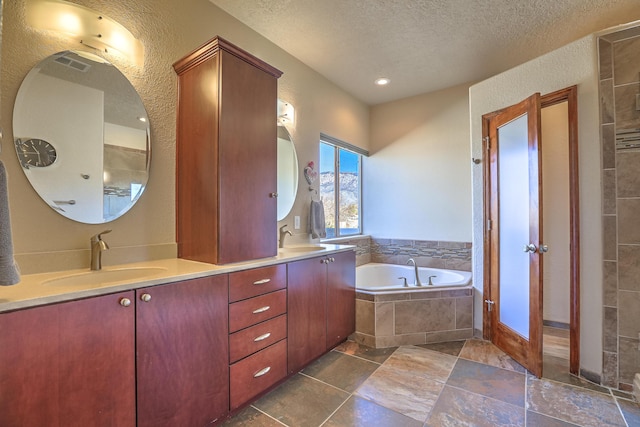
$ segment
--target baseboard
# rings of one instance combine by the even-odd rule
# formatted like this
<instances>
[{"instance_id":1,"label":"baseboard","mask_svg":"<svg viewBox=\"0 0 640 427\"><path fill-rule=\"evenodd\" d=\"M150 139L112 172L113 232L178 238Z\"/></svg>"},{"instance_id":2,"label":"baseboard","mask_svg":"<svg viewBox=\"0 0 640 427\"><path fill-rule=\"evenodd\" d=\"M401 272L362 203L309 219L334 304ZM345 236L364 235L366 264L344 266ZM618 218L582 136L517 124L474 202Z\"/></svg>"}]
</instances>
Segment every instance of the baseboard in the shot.
<instances>
[{"instance_id":1,"label":"baseboard","mask_svg":"<svg viewBox=\"0 0 640 427\"><path fill-rule=\"evenodd\" d=\"M601 384L601 375L597 373L592 372L585 369L580 369L580 376L596 384Z\"/></svg>"},{"instance_id":2,"label":"baseboard","mask_svg":"<svg viewBox=\"0 0 640 427\"><path fill-rule=\"evenodd\" d=\"M556 328L569 330L571 326L567 323L553 321L547 320L543 320L543 326L553 327Z\"/></svg>"}]
</instances>

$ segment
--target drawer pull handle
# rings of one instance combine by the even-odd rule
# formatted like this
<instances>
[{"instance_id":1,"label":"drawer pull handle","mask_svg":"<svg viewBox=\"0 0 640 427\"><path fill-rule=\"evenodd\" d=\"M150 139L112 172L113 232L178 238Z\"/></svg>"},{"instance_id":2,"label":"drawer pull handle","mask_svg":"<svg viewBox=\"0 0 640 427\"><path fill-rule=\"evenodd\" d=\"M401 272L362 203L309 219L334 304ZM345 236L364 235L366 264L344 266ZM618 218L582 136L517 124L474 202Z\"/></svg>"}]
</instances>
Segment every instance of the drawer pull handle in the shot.
<instances>
[{"instance_id":1,"label":"drawer pull handle","mask_svg":"<svg viewBox=\"0 0 640 427\"><path fill-rule=\"evenodd\" d=\"M254 285L259 285L268 283L272 280L270 279L264 279L260 280L253 282Z\"/></svg>"},{"instance_id":2,"label":"drawer pull handle","mask_svg":"<svg viewBox=\"0 0 640 427\"><path fill-rule=\"evenodd\" d=\"M254 374L254 378L257 378L262 376L266 374L270 371L271 367L270 366L265 368L264 368Z\"/></svg>"},{"instance_id":3,"label":"drawer pull handle","mask_svg":"<svg viewBox=\"0 0 640 427\"><path fill-rule=\"evenodd\" d=\"M258 342L266 339L270 337L271 333L269 332L255 338L254 341L254 342Z\"/></svg>"},{"instance_id":4,"label":"drawer pull handle","mask_svg":"<svg viewBox=\"0 0 640 427\"><path fill-rule=\"evenodd\" d=\"M265 312L270 309L270 306L266 306L259 308L253 311L253 314L257 314Z\"/></svg>"}]
</instances>

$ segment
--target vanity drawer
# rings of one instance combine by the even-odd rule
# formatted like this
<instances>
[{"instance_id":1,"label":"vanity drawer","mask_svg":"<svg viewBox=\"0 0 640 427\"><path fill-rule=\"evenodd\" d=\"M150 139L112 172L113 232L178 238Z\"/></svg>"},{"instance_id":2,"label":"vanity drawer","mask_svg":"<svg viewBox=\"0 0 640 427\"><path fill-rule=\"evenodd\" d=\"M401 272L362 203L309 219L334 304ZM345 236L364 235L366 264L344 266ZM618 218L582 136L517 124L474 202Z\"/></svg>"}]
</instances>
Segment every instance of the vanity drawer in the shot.
<instances>
[{"instance_id":1,"label":"vanity drawer","mask_svg":"<svg viewBox=\"0 0 640 427\"><path fill-rule=\"evenodd\" d=\"M287 331L286 314L273 319L266 321L238 332L234 333L229 336L229 354L230 362L232 363L273 344L287 337Z\"/></svg>"},{"instance_id":2,"label":"vanity drawer","mask_svg":"<svg viewBox=\"0 0 640 427\"><path fill-rule=\"evenodd\" d=\"M235 332L285 313L286 311L286 289L274 292L234 303L229 305L229 332Z\"/></svg>"},{"instance_id":3,"label":"vanity drawer","mask_svg":"<svg viewBox=\"0 0 640 427\"><path fill-rule=\"evenodd\" d=\"M286 287L286 264L272 266L254 269L229 274L229 301L234 302L282 289Z\"/></svg>"},{"instance_id":4,"label":"vanity drawer","mask_svg":"<svg viewBox=\"0 0 640 427\"><path fill-rule=\"evenodd\" d=\"M275 344L260 351L230 366L230 405L232 411L284 378L287 374L287 340L285 339Z\"/></svg>"}]
</instances>

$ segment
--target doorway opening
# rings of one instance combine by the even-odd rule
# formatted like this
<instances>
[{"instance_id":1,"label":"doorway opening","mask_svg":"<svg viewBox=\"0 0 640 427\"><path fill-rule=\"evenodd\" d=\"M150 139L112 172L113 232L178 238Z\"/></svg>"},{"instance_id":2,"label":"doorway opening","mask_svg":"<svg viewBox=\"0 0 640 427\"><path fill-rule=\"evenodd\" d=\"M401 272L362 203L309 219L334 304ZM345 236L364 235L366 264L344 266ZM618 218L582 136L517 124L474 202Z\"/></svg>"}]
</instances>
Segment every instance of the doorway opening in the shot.
<instances>
[{"instance_id":1,"label":"doorway opening","mask_svg":"<svg viewBox=\"0 0 640 427\"><path fill-rule=\"evenodd\" d=\"M573 86L547 95L534 95L521 103L483 116L484 192L484 277L483 337L497 345L539 377L543 374L543 346L547 364L564 359L564 369L575 375L579 374L580 282L577 108L577 87ZM508 318L510 305L519 298L524 323ZM524 230L514 234L510 217L514 218ZM509 142L509 138L519 132L523 142ZM522 182L521 187L514 190L509 188L519 178ZM521 163L517 168L507 166L517 157ZM506 236L517 235L514 244ZM519 257L511 248L519 245ZM521 283L514 283L513 270ZM508 290L513 286L522 288L516 291ZM506 302L501 306L501 295ZM512 206L514 198L519 205ZM522 246L526 255L522 259Z\"/></svg>"}]
</instances>

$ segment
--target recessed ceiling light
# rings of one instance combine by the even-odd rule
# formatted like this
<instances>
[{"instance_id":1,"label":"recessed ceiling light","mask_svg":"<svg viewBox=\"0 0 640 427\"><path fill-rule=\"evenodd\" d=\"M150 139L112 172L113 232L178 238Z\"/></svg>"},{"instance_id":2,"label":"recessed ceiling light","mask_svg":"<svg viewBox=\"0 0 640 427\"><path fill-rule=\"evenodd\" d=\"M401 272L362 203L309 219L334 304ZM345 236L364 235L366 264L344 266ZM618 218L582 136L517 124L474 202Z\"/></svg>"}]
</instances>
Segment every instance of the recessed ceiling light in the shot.
<instances>
[{"instance_id":1,"label":"recessed ceiling light","mask_svg":"<svg viewBox=\"0 0 640 427\"><path fill-rule=\"evenodd\" d=\"M382 86L386 85L390 83L390 80L391 79L382 77L375 80L375 84L381 86Z\"/></svg>"}]
</instances>

